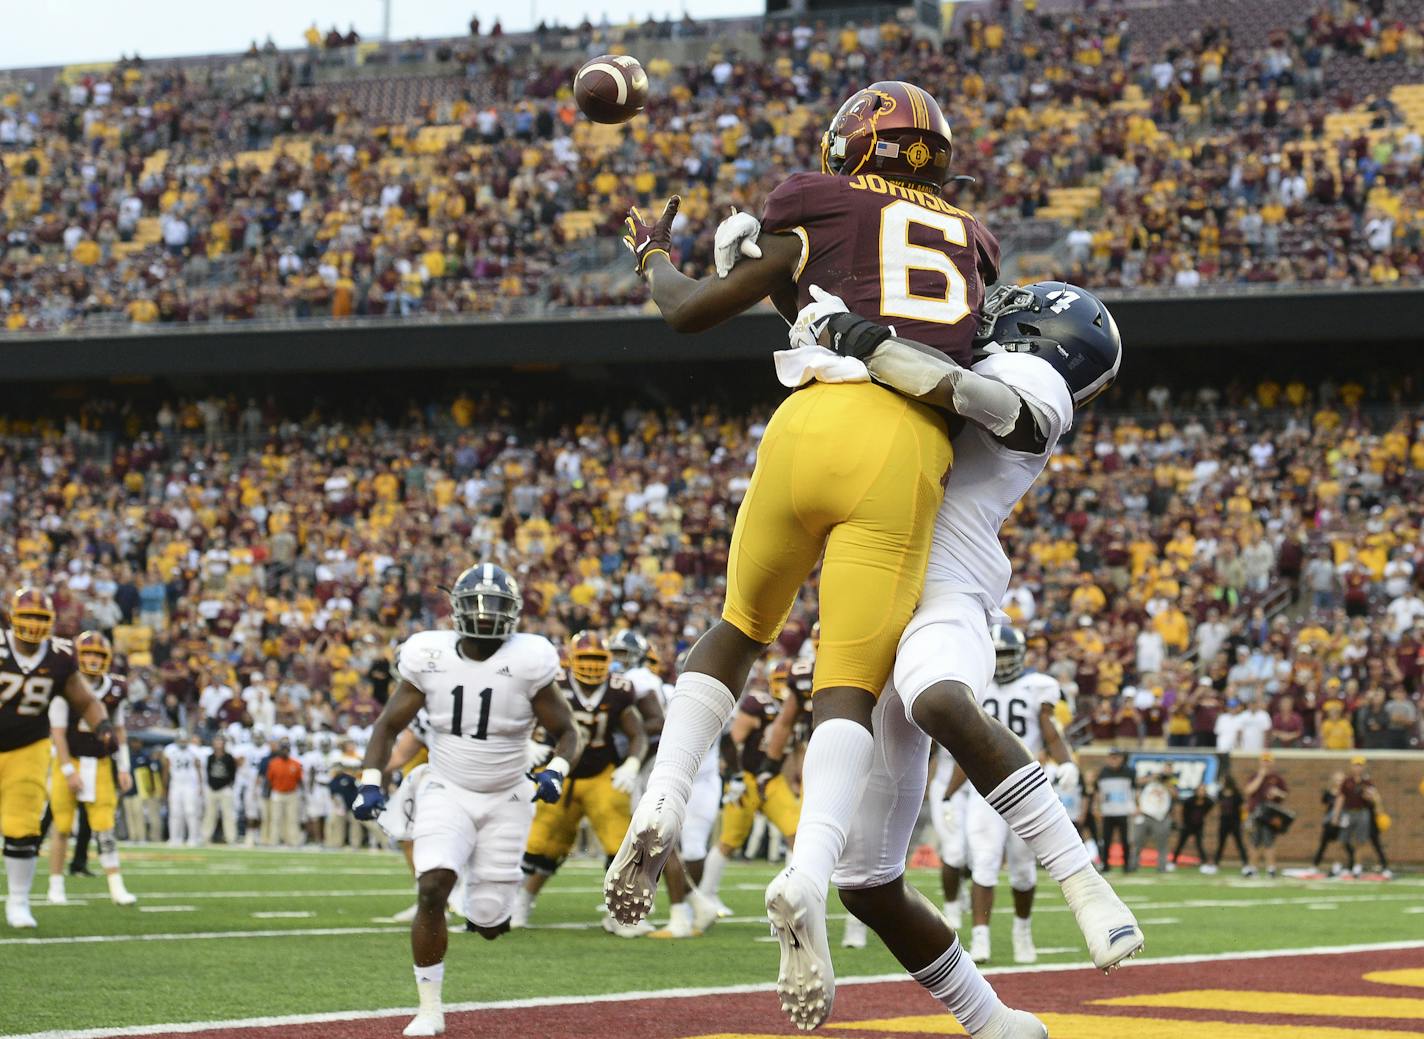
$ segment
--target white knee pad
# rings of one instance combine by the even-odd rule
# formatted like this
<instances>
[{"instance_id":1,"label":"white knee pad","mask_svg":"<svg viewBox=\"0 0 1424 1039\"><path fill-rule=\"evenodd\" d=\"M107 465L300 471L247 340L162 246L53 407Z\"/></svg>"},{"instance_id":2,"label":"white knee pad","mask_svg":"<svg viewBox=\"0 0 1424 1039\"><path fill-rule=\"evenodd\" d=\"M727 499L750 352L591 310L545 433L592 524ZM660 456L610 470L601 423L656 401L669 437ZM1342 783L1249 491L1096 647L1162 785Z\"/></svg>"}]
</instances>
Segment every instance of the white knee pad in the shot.
<instances>
[{"instance_id":1,"label":"white knee pad","mask_svg":"<svg viewBox=\"0 0 1424 1039\"><path fill-rule=\"evenodd\" d=\"M477 926L487 928L494 927L509 919L520 887L520 882L515 880L495 883L486 881L472 882L467 885L465 895L465 911L468 920Z\"/></svg>"},{"instance_id":2,"label":"white knee pad","mask_svg":"<svg viewBox=\"0 0 1424 1039\"><path fill-rule=\"evenodd\" d=\"M971 857L971 874L973 883L981 887L992 888L996 885L1002 862L1002 853L989 849L973 849Z\"/></svg>"},{"instance_id":3,"label":"white knee pad","mask_svg":"<svg viewBox=\"0 0 1424 1039\"><path fill-rule=\"evenodd\" d=\"M115 870L119 868L119 859L114 831L106 830L95 834L99 850L99 860L102 867L106 870Z\"/></svg>"}]
</instances>

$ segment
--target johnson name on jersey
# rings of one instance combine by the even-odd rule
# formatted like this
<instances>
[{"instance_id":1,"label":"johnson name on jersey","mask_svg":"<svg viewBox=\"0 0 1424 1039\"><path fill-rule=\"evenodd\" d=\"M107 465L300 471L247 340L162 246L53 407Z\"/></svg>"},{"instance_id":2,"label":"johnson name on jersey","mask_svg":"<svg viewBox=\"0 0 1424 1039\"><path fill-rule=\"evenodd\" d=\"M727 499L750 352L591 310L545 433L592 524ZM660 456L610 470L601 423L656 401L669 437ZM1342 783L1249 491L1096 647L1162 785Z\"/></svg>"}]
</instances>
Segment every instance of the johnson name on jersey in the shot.
<instances>
[{"instance_id":1,"label":"johnson name on jersey","mask_svg":"<svg viewBox=\"0 0 1424 1039\"><path fill-rule=\"evenodd\" d=\"M460 652L461 635L453 631L425 631L412 636L398 650L395 666L396 674L424 693L429 730L430 769L461 787L479 792L497 792L517 784L527 770L527 743L536 723L532 702L537 693L552 682L559 669L557 652L548 640L529 633L515 633L486 661L470 660Z\"/></svg>"},{"instance_id":2,"label":"johnson name on jersey","mask_svg":"<svg viewBox=\"0 0 1424 1039\"><path fill-rule=\"evenodd\" d=\"M763 232L795 234L802 242L802 256L796 275L798 308L810 303L809 287L813 284L842 298L851 312L896 328L899 334L939 349L959 363L968 365L986 285L997 280L1001 249L996 237L972 216L929 191L889 181L876 174L850 177L807 172L792 174L767 197L762 218Z\"/></svg>"},{"instance_id":3,"label":"johnson name on jersey","mask_svg":"<svg viewBox=\"0 0 1424 1039\"><path fill-rule=\"evenodd\" d=\"M1027 671L1015 680L1001 685L991 680L979 699L986 713L1002 723L1023 740L1032 756L1037 757L1044 747L1044 738L1040 720L1040 712L1043 706L1054 707L1063 696L1057 680L1043 672Z\"/></svg>"},{"instance_id":4,"label":"johnson name on jersey","mask_svg":"<svg viewBox=\"0 0 1424 1039\"><path fill-rule=\"evenodd\" d=\"M48 738L50 729L49 708L52 697L60 694L77 667L73 654L71 640L53 637L47 638L33 657L22 657L16 650L12 633L6 628L0 644L0 752L14 750Z\"/></svg>"}]
</instances>

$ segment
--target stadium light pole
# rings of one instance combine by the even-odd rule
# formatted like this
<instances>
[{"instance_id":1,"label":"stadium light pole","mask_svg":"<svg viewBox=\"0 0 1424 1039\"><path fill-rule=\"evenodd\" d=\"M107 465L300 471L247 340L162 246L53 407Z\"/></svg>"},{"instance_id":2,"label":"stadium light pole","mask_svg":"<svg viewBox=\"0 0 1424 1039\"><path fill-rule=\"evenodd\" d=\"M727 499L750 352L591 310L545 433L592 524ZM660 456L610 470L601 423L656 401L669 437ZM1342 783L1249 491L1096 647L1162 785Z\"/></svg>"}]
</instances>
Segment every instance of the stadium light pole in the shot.
<instances>
[{"instance_id":1,"label":"stadium light pole","mask_svg":"<svg viewBox=\"0 0 1424 1039\"><path fill-rule=\"evenodd\" d=\"M382 41L388 45L391 41L391 16L392 0L382 0L383 16Z\"/></svg>"}]
</instances>

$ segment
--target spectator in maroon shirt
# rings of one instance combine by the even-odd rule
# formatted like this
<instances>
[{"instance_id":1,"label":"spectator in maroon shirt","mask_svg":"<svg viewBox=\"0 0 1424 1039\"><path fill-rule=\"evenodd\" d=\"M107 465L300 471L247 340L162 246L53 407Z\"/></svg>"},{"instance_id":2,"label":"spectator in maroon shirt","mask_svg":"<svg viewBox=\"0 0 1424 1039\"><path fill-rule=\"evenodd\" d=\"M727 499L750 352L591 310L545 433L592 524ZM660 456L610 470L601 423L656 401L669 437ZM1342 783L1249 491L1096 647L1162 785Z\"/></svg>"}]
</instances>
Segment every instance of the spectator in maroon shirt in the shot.
<instances>
[{"instance_id":1,"label":"spectator in maroon shirt","mask_svg":"<svg viewBox=\"0 0 1424 1039\"><path fill-rule=\"evenodd\" d=\"M1216 744L1215 726L1222 709L1222 702L1210 678L1203 676L1199 681L1192 705L1192 729L1195 747L1215 748Z\"/></svg>"},{"instance_id":2,"label":"spectator in maroon shirt","mask_svg":"<svg viewBox=\"0 0 1424 1039\"><path fill-rule=\"evenodd\" d=\"M231 724L236 723L246 726L252 726L252 720L240 691L233 689L231 697L223 702L216 711L216 719L220 728L224 729Z\"/></svg>"},{"instance_id":3,"label":"spectator in maroon shirt","mask_svg":"<svg viewBox=\"0 0 1424 1039\"><path fill-rule=\"evenodd\" d=\"M1300 745L1304 735L1304 723L1300 714L1295 710L1294 699L1288 695L1282 697L1277 711L1273 716L1270 736L1272 747L1296 747Z\"/></svg>"}]
</instances>

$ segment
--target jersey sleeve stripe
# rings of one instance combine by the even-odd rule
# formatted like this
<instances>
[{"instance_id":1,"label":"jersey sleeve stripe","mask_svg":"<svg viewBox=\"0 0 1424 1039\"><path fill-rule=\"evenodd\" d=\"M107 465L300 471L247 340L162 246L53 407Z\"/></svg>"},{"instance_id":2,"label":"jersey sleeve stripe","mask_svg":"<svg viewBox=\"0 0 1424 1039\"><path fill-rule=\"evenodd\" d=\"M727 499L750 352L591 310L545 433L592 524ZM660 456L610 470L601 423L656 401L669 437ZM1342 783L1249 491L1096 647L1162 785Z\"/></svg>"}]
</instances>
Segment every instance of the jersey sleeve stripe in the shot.
<instances>
[{"instance_id":1,"label":"jersey sleeve stripe","mask_svg":"<svg viewBox=\"0 0 1424 1039\"><path fill-rule=\"evenodd\" d=\"M789 229L800 238L801 242L800 258L793 274L793 281L798 283L809 259L810 252L809 235L803 226L798 225Z\"/></svg>"}]
</instances>

